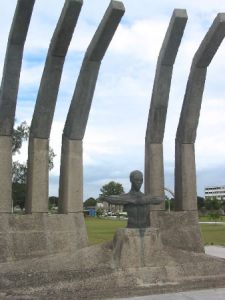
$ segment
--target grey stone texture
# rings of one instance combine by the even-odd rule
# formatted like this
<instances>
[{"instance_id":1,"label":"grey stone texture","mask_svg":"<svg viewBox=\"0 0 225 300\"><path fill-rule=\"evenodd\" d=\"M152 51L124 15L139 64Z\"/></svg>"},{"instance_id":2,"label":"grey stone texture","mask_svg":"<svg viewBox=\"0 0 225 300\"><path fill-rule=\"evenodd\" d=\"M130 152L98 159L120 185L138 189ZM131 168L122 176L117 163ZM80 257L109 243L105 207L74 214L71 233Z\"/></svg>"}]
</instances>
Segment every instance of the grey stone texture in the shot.
<instances>
[{"instance_id":1,"label":"grey stone texture","mask_svg":"<svg viewBox=\"0 0 225 300\"><path fill-rule=\"evenodd\" d=\"M29 215L9 214L1 214L0 223L0 264L9 261L19 261L26 259L36 258L36 265L38 261L37 259L43 256L51 255L64 252L65 253L73 253L79 249L86 247L88 242L84 221L83 214L75 214L61 215L57 214L51 215L40 213L36 214L34 213ZM75 228L79 228L79 230L75 230Z\"/></svg>"},{"instance_id":2,"label":"grey stone texture","mask_svg":"<svg viewBox=\"0 0 225 300\"><path fill-rule=\"evenodd\" d=\"M187 21L187 15L185 10L175 9L172 16L159 54L157 65L149 113L145 141L145 193L155 195L156 191L159 196L164 196L164 180L163 157L163 141L167 111L169 96L173 67ZM164 202L161 206L162 210L164 207Z\"/></svg>"},{"instance_id":3,"label":"grey stone texture","mask_svg":"<svg viewBox=\"0 0 225 300\"><path fill-rule=\"evenodd\" d=\"M59 195L59 213L65 213L83 211L83 142L78 140L70 140L63 135L61 158L60 178Z\"/></svg>"},{"instance_id":4,"label":"grey stone texture","mask_svg":"<svg viewBox=\"0 0 225 300\"><path fill-rule=\"evenodd\" d=\"M33 119L29 149L28 200L26 204L26 215L11 214L11 168L12 130L22 53L22 42L25 38L34 1L20 0L18 4L7 50L10 54L10 45L17 41L13 32L17 32L17 18L24 17L23 38L18 38L20 51L16 51L16 64L7 64L11 54L6 56L0 105L3 110L0 114L0 141L0 169L6 177L0 175L0 296L12 299L102 299L110 297L142 295L183 290L225 286L225 260L204 254L196 207L196 190L194 145L207 67L221 42L225 32L224 14L218 15L202 43L194 58L186 93L176 143L176 183L180 186L176 192L178 213L151 209L148 216L151 228L118 229L112 241L98 245L89 246L83 213L83 155L82 142L101 61L124 12L124 8L121 2L111 1L104 17L86 53L65 125L62 143L59 214L48 215L48 141L63 63L69 42L83 1L67 0L62 14L65 18L65 23L60 19L50 47ZM164 187L163 164L163 139L172 69L186 22L186 12L182 10L175 10L160 53L157 67L146 137L146 169L150 168L146 188L154 196L161 196ZM143 176L132 181L131 191L126 196L132 194L145 204L149 197L140 192ZM8 67L15 68L15 84L6 83L9 78ZM14 89L6 110L4 97L6 88ZM40 113L43 118L38 126L38 117ZM54 90L51 96L46 84ZM57 73L55 80L51 76L52 71ZM50 100L48 108L43 98ZM70 20L73 11L76 19ZM191 106L193 100L197 101L196 106Z\"/></svg>"},{"instance_id":5,"label":"grey stone texture","mask_svg":"<svg viewBox=\"0 0 225 300\"><path fill-rule=\"evenodd\" d=\"M146 154L145 155L145 193L147 194L151 192L152 195L155 195L164 196L164 175L163 154L163 144L147 143L145 145ZM151 210L159 210L159 208L164 208L165 204L163 203L158 206L154 205L151 205ZM149 170L149 172L146 171Z\"/></svg>"},{"instance_id":6,"label":"grey stone texture","mask_svg":"<svg viewBox=\"0 0 225 300\"><path fill-rule=\"evenodd\" d=\"M60 211L62 212L73 211L81 208L83 199L83 188L82 179L83 174L82 155L82 141L84 136L95 87L102 59L125 11L123 4L118 1L111 1L100 24L95 33L86 52L82 65L70 106L65 125L62 140L61 163L59 196L60 198ZM72 173L71 180L66 180L65 178L69 179ZM67 145L74 145L72 151L72 147Z\"/></svg>"},{"instance_id":7,"label":"grey stone texture","mask_svg":"<svg viewBox=\"0 0 225 300\"><path fill-rule=\"evenodd\" d=\"M150 214L151 226L159 229L160 233L161 240L164 247L169 247L176 248L181 250L195 252L200 253L204 253L204 247L200 229L198 222L199 220L198 216L198 212L194 211L190 211L185 211L172 212L160 211L151 211Z\"/></svg>"},{"instance_id":8,"label":"grey stone texture","mask_svg":"<svg viewBox=\"0 0 225 300\"><path fill-rule=\"evenodd\" d=\"M133 228L118 229L115 234L113 241L113 258L115 265L119 268L123 268L146 267L151 261L154 254L162 249L162 244L159 231L157 228L150 227L152 228L141 228L137 229Z\"/></svg>"},{"instance_id":9,"label":"grey stone texture","mask_svg":"<svg viewBox=\"0 0 225 300\"><path fill-rule=\"evenodd\" d=\"M16 106L18 89L24 46L32 13L35 0L22 0L18 1L11 28L8 41L7 50L5 58L2 81L1 85L0 102L0 135L7 136L13 135L12 133L14 122Z\"/></svg>"},{"instance_id":10,"label":"grey stone texture","mask_svg":"<svg viewBox=\"0 0 225 300\"><path fill-rule=\"evenodd\" d=\"M195 154L195 148L194 144L182 144L176 141L175 150L175 157L176 155L175 164L175 177L176 181L175 188L175 206L177 211L186 210L197 210L197 194L196 177Z\"/></svg>"},{"instance_id":11,"label":"grey stone texture","mask_svg":"<svg viewBox=\"0 0 225 300\"><path fill-rule=\"evenodd\" d=\"M49 176L48 172L49 156L48 157L49 149L49 144L48 139L31 138L29 142L28 157L29 157L28 162L27 186L27 190L26 205L25 205L27 213L35 213L39 212L46 213L48 212L48 196Z\"/></svg>"},{"instance_id":12,"label":"grey stone texture","mask_svg":"<svg viewBox=\"0 0 225 300\"><path fill-rule=\"evenodd\" d=\"M96 84L100 67L100 62L92 61L88 61L84 60L82 65L79 76L77 81L76 86L71 104L68 113L64 129L63 135L72 140L82 140L84 136L89 114Z\"/></svg>"},{"instance_id":13,"label":"grey stone texture","mask_svg":"<svg viewBox=\"0 0 225 300\"><path fill-rule=\"evenodd\" d=\"M26 204L26 210L28 213L35 212L48 212L48 166L49 162L48 158L49 150L49 139L55 108L63 67L68 48L80 13L81 7L83 2L80 0L66 0L59 19L50 44L42 77L39 89L31 125L29 142L28 161L28 184Z\"/></svg>"},{"instance_id":14,"label":"grey stone texture","mask_svg":"<svg viewBox=\"0 0 225 300\"><path fill-rule=\"evenodd\" d=\"M221 43L225 35L225 14L218 14L199 47L193 59L191 68L187 84L181 113L176 135L175 168L175 204L176 210L197 210L196 185L196 178L195 157L194 146L200 114L203 93L207 71L207 68Z\"/></svg>"},{"instance_id":15,"label":"grey stone texture","mask_svg":"<svg viewBox=\"0 0 225 300\"><path fill-rule=\"evenodd\" d=\"M9 136L0 136L0 213L10 213L12 210L12 184L11 180L12 176L12 138Z\"/></svg>"},{"instance_id":16,"label":"grey stone texture","mask_svg":"<svg viewBox=\"0 0 225 300\"><path fill-rule=\"evenodd\" d=\"M64 135L73 140L82 140L84 136L92 100L96 83L101 62L115 32L124 13L125 9L121 1L111 1L101 22L86 52L77 82L73 97L71 103L66 122L64 130Z\"/></svg>"},{"instance_id":17,"label":"grey stone texture","mask_svg":"<svg viewBox=\"0 0 225 300\"><path fill-rule=\"evenodd\" d=\"M139 296L130 298L117 298L117 300L224 300L225 294L225 288L221 288L217 289L198 290L194 291L186 291L175 293L170 293L155 295ZM107 300L112 300L112 298L111 298Z\"/></svg>"},{"instance_id":18,"label":"grey stone texture","mask_svg":"<svg viewBox=\"0 0 225 300\"><path fill-rule=\"evenodd\" d=\"M31 126L30 133L32 137L45 139L49 139L58 92L62 72L65 59L74 31L81 9L83 1L81 0L66 0L50 44L42 77L39 89Z\"/></svg>"},{"instance_id":19,"label":"grey stone texture","mask_svg":"<svg viewBox=\"0 0 225 300\"><path fill-rule=\"evenodd\" d=\"M12 195L11 197L12 190L11 186L12 176L12 142L11 137L13 129L15 114L18 90L20 75L24 46L32 13L35 0L22 0L17 2L17 5L10 31L5 59L2 79L0 91L0 196L0 212L12 212Z\"/></svg>"},{"instance_id":20,"label":"grey stone texture","mask_svg":"<svg viewBox=\"0 0 225 300\"><path fill-rule=\"evenodd\" d=\"M193 237L194 226L198 226L195 212L175 212L164 216L162 211L155 212L158 216L158 227L145 229L119 229L116 233L113 241L99 245L95 245L71 251L70 245L65 245L65 251L61 250L60 253L50 253L55 255L43 256L38 246L29 259L19 260L12 256L15 261L1 263L0 274L0 288L2 293L24 297L31 297L39 299L103 299L181 291L225 286L225 259L217 258L204 254L202 249L196 244L194 249L195 241ZM39 231L39 225L29 228L30 222L25 222L21 227L21 220L17 223L14 218L13 222L2 221L1 228L6 228L10 223L11 228L19 233L27 227L28 232ZM56 232L65 226L60 215L46 217L45 222L53 217L59 218ZM59 247L64 247L64 240L58 243ZM64 235L62 231L57 236L61 239ZM68 223L69 230L74 224ZM15 218L22 218L26 216L15 216ZM55 227L54 220L50 228ZM64 218L74 214L63 215ZM181 231L176 235L176 229ZM185 245L190 245L186 250ZM24 244L18 244L20 248ZM33 214L27 217L32 218ZM37 214L38 219L41 214Z\"/></svg>"}]
</instances>

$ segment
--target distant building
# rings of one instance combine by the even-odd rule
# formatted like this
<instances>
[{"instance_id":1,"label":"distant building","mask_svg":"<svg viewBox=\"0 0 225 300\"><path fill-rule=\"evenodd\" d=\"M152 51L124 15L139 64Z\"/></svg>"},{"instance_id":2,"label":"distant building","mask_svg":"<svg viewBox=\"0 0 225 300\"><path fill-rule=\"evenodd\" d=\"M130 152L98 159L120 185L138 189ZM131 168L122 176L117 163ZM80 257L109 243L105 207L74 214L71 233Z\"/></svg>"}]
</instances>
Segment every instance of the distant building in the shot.
<instances>
[{"instance_id":1,"label":"distant building","mask_svg":"<svg viewBox=\"0 0 225 300\"><path fill-rule=\"evenodd\" d=\"M89 206L85 208L84 211L85 216L95 217L96 215L96 207L94 206Z\"/></svg>"},{"instance_id":2,"label":"distant building","mask_svg":"<svg viewBox=\"0 0 225 300\"><path fill-rule=\"evenodd\" d=\"M225 185L221 186L209 186L205 187L205 199L208 198L208 199L211 198L215 198L215 197L219 200L225 200Z\"/></svg>"},{"instance_id":3,"label":"distant building","mask_svg":"<svg viewBox=\"0 0 225 300\"><path fill-rule=\"evenodd\" d=\"M123 205L119 205L109 204L108 203L104 201L103 203L103 207L106 211L110 212L117 213L123 212Z\"/></svg>"}]
</instances>

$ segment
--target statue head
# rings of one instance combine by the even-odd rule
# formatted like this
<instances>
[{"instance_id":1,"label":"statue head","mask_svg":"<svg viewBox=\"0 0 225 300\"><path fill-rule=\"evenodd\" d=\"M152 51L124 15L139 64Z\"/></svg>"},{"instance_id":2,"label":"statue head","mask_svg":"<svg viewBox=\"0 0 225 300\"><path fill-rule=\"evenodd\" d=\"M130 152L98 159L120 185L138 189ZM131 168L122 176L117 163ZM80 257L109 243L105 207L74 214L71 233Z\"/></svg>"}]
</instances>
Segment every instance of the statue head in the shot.
<instances>
[{"instance_id":1,"label":"statue head","mask_svg":"<svg viewBox=\"0 0 225 300\"><path fill-rule=\"evenodd\" d=\"M130 173L131 190L137 192L139 192L143 183L143 175L141 171L135 170Z\"/></svg>"}]
</instances>

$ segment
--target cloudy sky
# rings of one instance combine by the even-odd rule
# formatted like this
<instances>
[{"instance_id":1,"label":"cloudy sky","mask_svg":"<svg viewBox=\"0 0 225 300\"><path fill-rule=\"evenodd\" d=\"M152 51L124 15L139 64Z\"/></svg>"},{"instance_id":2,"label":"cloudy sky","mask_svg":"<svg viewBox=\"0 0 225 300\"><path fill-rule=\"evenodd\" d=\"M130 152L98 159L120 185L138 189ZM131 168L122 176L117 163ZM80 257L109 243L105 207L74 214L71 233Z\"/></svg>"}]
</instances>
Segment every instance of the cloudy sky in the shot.
<instances>
[{"instance_id":1,"label":"cloudy sky","mask_svg":"<svg viewBox=\"0 0 225 300\"><path fill-rule=\"evenodd\" d=\"M160 0L156 1L144 0L123 0L126 11L121 23L102 62L85 136L84 143L84 199L97 196L102 185L112 180L122 183L127 192L129 188L129 182L128 178L130 171L137 169L144 170L144 141L145 133L157 58L168 24L174 8L187 9L188 21L174 67L169 103L164 143L165 185L173 190L174 180L174 141L182 103L192 59L201 41L218 13L225 12L225 0ZM225 42L223 42L209 67L208 72L196 142L196 157L198 194L203 195L205 185L225 184L225 117ZM52 130L50 143L57 155L55 159L55 167L50 174L50 195L58 195L58 185L61 139L62 132L79 71L85 51L109 3L109 0L84 0L83 6L65 62L57 103ZM64 3L64 0L36 0L24 51L16 116L17 124L25 120L30 123L50 40ZM2 74L7 40L17 0L0 1L0 34L1 38L0 59L0 70ZM20 156L15 158L26 162L27 156L27 145L24 145Z\"/></svg>"}]
</instances>

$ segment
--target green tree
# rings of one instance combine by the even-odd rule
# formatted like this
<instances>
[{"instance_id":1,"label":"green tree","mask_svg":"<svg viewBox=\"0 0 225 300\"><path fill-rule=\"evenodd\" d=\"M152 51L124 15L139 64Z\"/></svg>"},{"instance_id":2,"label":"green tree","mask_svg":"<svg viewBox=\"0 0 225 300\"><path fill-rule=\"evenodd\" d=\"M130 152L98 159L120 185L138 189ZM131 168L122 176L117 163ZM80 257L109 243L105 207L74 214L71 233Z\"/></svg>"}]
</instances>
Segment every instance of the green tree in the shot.
<instances>
[{"instance_id":1,"label":"green tree","mask_svg":"<svg viewBox=\"0 0 225 300\"><path fill-rule=\"evenodd\" d=\"M165 202L165 208L166 210L173 211L175 207L174 200L174 198L168 199L170 198L166 197Z\"/></svg>"},{"instance_id":2,"label":"green tree","mask_svg":"<svg viewBox=\"0 0 225 300\"><path fill-rule=\"evenodd\" d=\"M19 162L18 161L14 161L12 167L12 181L13 183L24 184L26 183L27 167L27 165Z\"/></svg>"},{"instance_id":3,"label":"green tree","mask_svg":"<svg viewBox=\"0 0 225 300\"><path fill-rule=\"evenodd\" d=\"M219 210L221 206L221 201L219 200L215 197L212 199L212 208L215 210Z\"/></svg>"},{"instance_id":4,"label":"green tree","mask_svg":"<svg viewBox=\"0 0 225 300\"><path fill-rule=\"evenodd\" d=\"M29 135L29 127L25 120L19 125L18 125L16 129L13 129L12 142L12 152L13 154L20 153L20 150L22 146L23 141L26 141L28 139Z\"/></svg>"},{"instance_id":5,"label":"green tree","mask_svg":"<svg viewBox=\"0 0 225 300\"><path fill-rule=\"evenodd\" d=\"M211 198L206 198L205 201L205 206L207 210L219 210L221 207L222 203L223 202L219 200L215 197Z\"/></svg>"},{"instance_id":6,"label":"green tree","mask_svg":"<svg viewBox=\"0 0 225 300\"><path fill-rule=\"evenodd\" d=\"M203 197L197 196L197 205L199 211L202 207L206 206L205 205L205 199Z\"/></svg>"},{"instance_id":7,"label":"green tree","mask_svg":"<svg viewBox=\"0 0 225 300\"><path fill-rule=\"evenodd\" d=\"M13 182L12 185L12 190L13 206L19 206L21 210L24 208L25 204L26 188L26 184L24 183Z\"/></svg>"},{"instance_id":8,"label":"green tree","mask_svg":"<svg viewBox=\"0 0 225 300\"><path fill-rule=\"evenodd\" d=\"M98 209L97 207L96 214L99 219L104 213L104 209L102 207L99 207Z\"/></svg>"},{"instance_id":9,"label":"green tree","mask_svg":"<svg viewBox=\"0 0 225 300\"><path fill-rule=\"evenodd\" d=\"M99 201L102 201L104 197L106 197L112 195L119 195L124 193L123 185L117 182L112 181L107 184L103 185L101 189L100 190Z\"/></svg>"},{"instance_id":10,"label":"green tree","mask_svg":"<svg viewBox=\"0 0 225 300\"><path fill-rule=\"evenodd\" d=\"M89 198L83 203L84 207L95 206L96 206L97 202L97 200L91 197Z\"/></svg>"}]
</instances>

